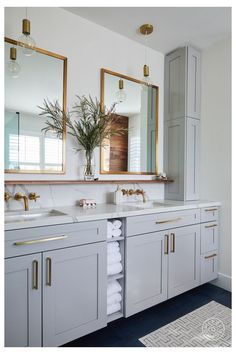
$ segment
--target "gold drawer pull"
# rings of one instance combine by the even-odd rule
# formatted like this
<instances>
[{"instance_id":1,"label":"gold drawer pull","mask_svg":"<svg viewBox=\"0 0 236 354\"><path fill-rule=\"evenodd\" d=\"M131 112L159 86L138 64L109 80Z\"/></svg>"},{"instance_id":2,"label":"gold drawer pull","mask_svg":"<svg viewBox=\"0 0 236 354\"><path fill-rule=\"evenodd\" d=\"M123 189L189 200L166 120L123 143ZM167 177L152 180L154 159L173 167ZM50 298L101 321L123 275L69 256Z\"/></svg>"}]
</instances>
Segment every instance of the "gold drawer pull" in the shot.
<instances>
[{"instance_id":1,"label":"gold drawer pull","mask_svg":"<svg viewBox=\"0 0 236 354\"><path fill-rule=\"evenodd\" d=\"M176 222L182 220L181 216L180 218L179 216L178 218L166 220L160 221L156 221L156 224L160 224L169 223Z\"/></svg>"},{"instance_id":2,"label":"gold drawer pull","mask_svg":"<svg viewBox=\"0 0 236 354\"><path fill-rule=\"evenodd\" d=\"M210 225L206 225L205 228L210 228L218 226L217 224L214 224Z\"/></svg>"},{"instance_id":3,"label":"gold drawer pull","mask_svg":"<svg viewBox=\"0 0 236 354\"><path fill-rule=\"evenodd\" d=\"M168 254L169 252L169 236L167 233L165 236L165 243L164 250L164 254Z\"/></svg>"},{"instance_id":4,"label":"gold drawer pull","mask_svg":"<svg viewBox=\"0 0 236 354\"><path fill-rule=\"evenodd\" d=\"M52 237L48 238L40 239L24 241L19 241L18 243L18 241L13 244L16 246L21 246L35 244L47 242L52 241L60 240L68 238L68 236L64 235L60 236Z\"/></svg>"},{"instance_id":5,"label":"gold drawer pull","mask_svg":"<svg viewBox=\"0 0 236 354\"><path fill-rule=\"evenodd\" d=\"M217 208L211 208L209 209L205 209L205 212L209 212L216 211L219 209Z\"/></svg>"},{"instance_id":6,"label":"gold drawer pull","mask_svg":"<svg viewBox=\"0 0 236 354\"><path fill-rule=\"evenodd\" d=\"M52 262L50 257L47 257L46 260L46 284L47 286L51 286L52 284Z\"/></svg>"},{"instance_id":7,"label":"gold drawer pull","mask_svg":"<svg viewBox=\"0 0 236 354\"><path fill-rule=\"evenodd\" d=\"M32 288L38 290L38 262L39 261L35 260L33 262L33 281Z\"/></svg>"},{"instance_id":8,"label":"gold drawer pull","mask_svg":"<svg viewBox=\"0 0 236 354\"><path fill-rule=\"evenodd\" d=\"M206 259L209 259L214 257L218 255L214 253L214 254L207 256L203 257Z\"/></svg>"},{"instance_id":9,"label":"gold drawer pull","mask_svg":"<svg viewBox=\"0 0 236 354\"><path fill-rule=\"evenodd\" d=\"M172 236L172 242L171 251L169 252L174 253L175 251L175 233L171 233L170 235Z\"/></svg>"}]
</instances>

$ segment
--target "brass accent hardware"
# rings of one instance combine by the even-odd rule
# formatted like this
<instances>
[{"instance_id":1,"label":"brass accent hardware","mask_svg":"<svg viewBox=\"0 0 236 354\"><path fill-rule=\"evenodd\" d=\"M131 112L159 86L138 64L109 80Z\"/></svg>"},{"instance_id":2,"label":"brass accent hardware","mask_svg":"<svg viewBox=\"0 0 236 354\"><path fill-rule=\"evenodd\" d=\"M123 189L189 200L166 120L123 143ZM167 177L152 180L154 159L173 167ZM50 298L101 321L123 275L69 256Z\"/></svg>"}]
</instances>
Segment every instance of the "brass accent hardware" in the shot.
<instances>
[{"instance_id":1,"label":"brass accent hardware","mask_svg":"<svg viewBox=\"0 0 236 354\"><path fill-rule=\"evenodd\" d=\"M147 35L152 33L153 31L153 25L151 24L144 24L138 29L140 29L140 33L144 35Z\"/></svg>"},{"instance_id":2,"label":"brass accent hardware","mask_svg":"<svg viewBox=\"0 0 236 354\"><path fill-rule=\"evenodd\" d=\"M131 189L127 190L123 189L121 190L124 196L125 195L129 196L134 195L142 195L143 199L144 204L147 200L146 196L146 192L143 190L139 189L135 190Z\"/></svg>"},{"instance_id":3,"label":"brass accent hardware","mask_svg":"<svg viewBox=\"0 0 236 354\"><path fill-rule=\"evenodd\" d=\"M36 202L37 199L40 198L40 195L38 195L34 192L29 193L29 197L28 195L29 200L34 200Z\"/></svg>"},{"instance_id":4,"label":"brass accent hardware","mask_svg":"<svg viewBox=\"0 0 236 354\"><path fill-rule=\"evenodd\" d=\"M27 196L23 195L20 193L16 193L14 197L15 200L19 200L23 199L24 201L24 210L27 211L29 210L28 201L28 200Z\"/></svg>"},{"instance_id":5,"label":"brass accent hardware","mask_svg":"<svg viewBox=\"0 0 236 354\"><path fill-rule=\"evenodd\" d=\"M9 200L9 199L14 198L7 192L5 192L4 195L4 199L7 203Z\"/></svg>"},{"instance_id":6,"label":"brass accent hardware","mask_svg":"<svg viewBox=\"0 0 236 354\"><path fill-rule=\"evenodd\" d=\"M217 211L219 209L217 208L212 208L208 209L205 209L205 212Z\"/></svg>"},{"instance_id":7,"label":"brass accent hardware","mask_svg":"<svg viewBox=\"0 0 236 354\"><path fill-rule=\"evenodd\" d=\"M203 257L206 259L209 259L214 257L218 255L215 253L214 254L207 256Z\"/></svg>"},{"instance_id":8,"label":"brass accent hardware","mask_svg":"<svg viewBox=\"0 0 236 354\"><path fill-rule=\"evenodd\" d=\"M22 33L26 35L30 35L30 21L27 19L23 19L22 22Z\"/></svg>"},{"instance_id":9,"label":"brass accent hardware","mask_svg":"<svg viewBox=\"0 0 236 354\"><path fill-rule=\"evenodd\" d=\"M175 233L172 233L170 234L172 238L171 251L169 252L174 253L175 251Z\"/></svg>"},{"instance_id":10,"label":"brass accent hardware","mask_svg":"<svg viewBox=\"0 0 236 354\"><path fill-rule=\"evenodd\" d=\"M160 224L169 223L176 222L182 220L181 216L180 218L179 216L178 218L166 220L160 221L156 221L156 224Z\"/></svg>"},{"instance_id":11,"label":"brass accent hardware","mask_svg":"<svg viewBox=\"0 0 236 354\"><path fill-rule=\"evenodd\" d=\"M60 240L68 238L68 236L64 235L61 236L49 237L48 238L32 240L24 241L18 241L13 244L16 246L22 246L35 244L47 242L52 241Z\"/></svg>"},{"instance_id":12,"label":"brass accent hardware","mask_svg":"<svg viewBox=\"0 0 236 354\"><path fill-rule=\"evenodd\" d=\"M17 51L15 47L11 47L10 50L10 59L12 60L16 60L17 56Z\"/></svg>"},{"instance_id":13,"label":"brass accent hardware","mask_svg":"<svg viewBox=\"0 0 236 354\"><path fill-rule=\"evenodd\" d=\"M169 252L169 235L167 234L166 233L165 238L164 253L164 254L168 254Z\"/></svg>"},{"instance_id":14,"label":"brass accent hardware","mask_svg":"<svg viewBox=\"0 0 236 354\"><path fill-rule=\"evenodd\" d=\"M210 228L218 226L217 224L214 224L210 225L206 225L205 228Z\"/></svg>"},{"instance_id":15,"label":"brass accent hardware","mask_svg":"<svg viewBox=\"0 0 236 354\"><path fill-rule=\"evenodd\" d=\"M148 77L149 75L149 66L145 64L143 67L143 75L144 77Z\"/></svg>"},{"instance_id":16,"label":"brass accent hardware","mask_svg":"<svg viewBox=\"0 0 236 354\"><path fill-rule=\"evenodd\" d=\"M32 288L38 290L38 262L39 261L35 260L33 262L33 283Z\"/></svg>"},{"instance_id":17,"label":"brass accent hardware","mask_svg":"<svg viewBox=\"0 0 236 354\"><path fill-rule=\"evenodd\" d=\"M124 88L124 82L121 78L119 81L119 88L120 90Z\"/></svg>"},{"instance_id":18,"label":"brass accent hardware","mask_svg":"<svg viewBox=\"0 0 236 354\"><path fill-rule=\"evenodd\" d=\"M47 286L51 286L52 284L52 262L50 257L47 257L46 260L46 284Z\"/></svg>"}]
</instances>

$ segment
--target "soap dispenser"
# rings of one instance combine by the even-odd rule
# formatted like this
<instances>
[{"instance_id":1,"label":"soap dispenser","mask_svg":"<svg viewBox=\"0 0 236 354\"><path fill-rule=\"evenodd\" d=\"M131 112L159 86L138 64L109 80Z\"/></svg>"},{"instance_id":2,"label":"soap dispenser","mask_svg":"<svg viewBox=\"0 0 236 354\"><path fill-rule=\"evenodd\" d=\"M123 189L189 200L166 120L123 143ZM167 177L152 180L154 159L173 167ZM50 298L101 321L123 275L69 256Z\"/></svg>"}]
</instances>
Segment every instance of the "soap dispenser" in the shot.
<instances>
[{"instance_id":1,"label":"soap dispenser","mask_svg":"<svg viewBox=\"0 0 236 354\"><path fill-rule=\"evenodd\" d=\"M123 201L123 194L121 190L119 185L117 185L117 188L115 192L114 193L114 204L121 204Z\"/></svg>"}]
</instances>

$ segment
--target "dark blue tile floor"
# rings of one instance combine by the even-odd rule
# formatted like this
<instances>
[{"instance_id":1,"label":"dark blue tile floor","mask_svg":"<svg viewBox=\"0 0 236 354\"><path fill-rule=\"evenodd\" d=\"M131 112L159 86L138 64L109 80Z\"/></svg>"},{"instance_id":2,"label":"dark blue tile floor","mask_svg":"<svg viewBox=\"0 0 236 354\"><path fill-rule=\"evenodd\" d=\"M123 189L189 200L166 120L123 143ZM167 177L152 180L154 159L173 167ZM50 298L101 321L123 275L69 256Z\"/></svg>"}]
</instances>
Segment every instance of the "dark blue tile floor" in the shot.
<instances>
[{"instance_id":1,"label":"dark blue tile floor","mask_svg":"<svg viewBox=\"0 0 236 354\"><path fill-rule=\"evenodd\" d=\"M68 343L63 346L66 347L141 347L144 345L137 339L167 324L192 311L204 305L213 300L221 304L231 308L231 293L225 290L210 284L205 284L178 296L164 302L128 318L122 318L111 323L107 327Z\"/></svg>"}]
</instances>

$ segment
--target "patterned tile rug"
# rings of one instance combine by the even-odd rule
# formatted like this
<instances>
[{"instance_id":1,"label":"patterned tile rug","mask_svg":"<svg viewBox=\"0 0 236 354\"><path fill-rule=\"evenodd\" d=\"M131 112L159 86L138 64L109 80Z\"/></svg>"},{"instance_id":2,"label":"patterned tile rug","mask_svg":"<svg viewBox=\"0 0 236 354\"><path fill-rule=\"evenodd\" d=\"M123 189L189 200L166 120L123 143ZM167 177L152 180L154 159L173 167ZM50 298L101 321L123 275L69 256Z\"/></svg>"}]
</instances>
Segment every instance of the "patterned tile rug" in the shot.
<instances>
[{"instance_id":1,"label":"patterned tile rug","mask_svg":"<svg viewBox=\"0 0 236 354\"><path fill-rule=\"evenodd\" d=\"M191 312L184 316L139 339L146 347L231 347L231 309L214 301L212 301L207 304L192 312Z\"/></svg>"}]
</instances>

